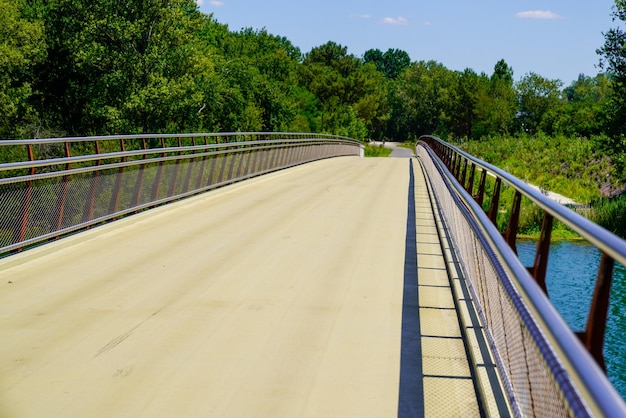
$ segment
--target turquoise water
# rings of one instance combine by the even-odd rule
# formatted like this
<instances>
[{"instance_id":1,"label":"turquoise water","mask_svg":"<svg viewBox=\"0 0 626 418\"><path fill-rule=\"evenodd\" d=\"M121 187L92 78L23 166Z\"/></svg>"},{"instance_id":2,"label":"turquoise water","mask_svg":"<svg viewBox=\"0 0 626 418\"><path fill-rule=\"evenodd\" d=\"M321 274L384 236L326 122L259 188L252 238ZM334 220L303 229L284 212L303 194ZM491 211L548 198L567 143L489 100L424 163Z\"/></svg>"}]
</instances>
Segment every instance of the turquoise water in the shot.
<instances>
[{"instance_id":1,"label":"turquoise water","mask_svg":"<svg viewBox=\"0 0 626 418\"><path fill-rule=\"evenodd\" d=\"M582 331L585 327L596 278L601 254L596 248L586 243L564 241L552 244L549 257L547 278L546 282L550 300L573 331ZM607 324L604 351L607 373L611 382L621 395L626 400L626 352L624 348L626 333L626 268L620 264L616 264L614 271L611 293L611 301ZM518 242L518 253L524 264L528 266L532 265L536 249L536 243L532 241Z\"/></svg>"}]
</instances>

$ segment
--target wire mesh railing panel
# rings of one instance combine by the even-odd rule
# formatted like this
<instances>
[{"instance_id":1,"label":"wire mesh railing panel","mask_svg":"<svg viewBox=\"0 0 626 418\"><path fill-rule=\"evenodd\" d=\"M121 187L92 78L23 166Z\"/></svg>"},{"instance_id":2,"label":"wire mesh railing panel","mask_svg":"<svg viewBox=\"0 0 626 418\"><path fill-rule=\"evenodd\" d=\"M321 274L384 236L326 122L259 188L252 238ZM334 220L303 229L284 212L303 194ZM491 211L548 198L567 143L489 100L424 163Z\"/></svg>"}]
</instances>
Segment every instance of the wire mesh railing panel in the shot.
<instances>
[{"instance_id":1,"label":"wire mesh railing panel","mask_svg":"<svg viewBox=\"0 0 626 418\"><path fill-rule=\"evenodd\" d=\"M569 210L548 200L511 175L472 156L434 137L422 137L418 149L423 160L441 182L442 200L451 199L451 209L445 208L446 214L458 211L446 219L454 228L464 266L476 299L480 304L481 313L505 379L505 383L517 413L522 414L566 416L626 416L626 406L603 372L602 340L611 279L613 259L623 263L626 258L626 242ZM545 267L549 246L552 218L559 220L588 240L602 252L594 294L585 331L574 334L565 323L548 300L545 285ZM494 225L500 226L498 200L500 183L512 188L518 196L528 199L543 216L544 221L534 266L527 268L522 265L516 254L515 239L518 227L519 206L514 199L506 232L501 234ZM519 323L502 320L507 315L518 315ZM539 361L521 362L517 360L521 357L532 359L534 355ZM475 243L467 240L469 234L475 235ZM495 178L490 185L484 181L487 177ZM491 281L490 277L496 277L495 287ZM468 183L465 169L470 173Z\"/></svg>"},{"instance_id":2,"label":"wire mesh railing panel","mask_svg":"<svg viewBox=\"0 0 626 418\"><path fill-rule=\"evenodd\" d=\"M598 400L590 396L588 388L571 366L571 359L564 357L551 332L545 328L546 318L538 316L536 307L527 301L526 297L517 285L518 280L532 280L521 263L518 270L511 270L510 260L502 261L501 252L512 250L498 246L497 253L491 241L505 243L498 231L483 227L487 217L467 193L463 194L463 188L452 182L453 178L436 157L423 146L418 146L418 155L425 169L454 244L478 308L504 381L504 385L514 412L518 416L593 416L607 405L598 405ZM513 277L511 271L524 271L527 277ZM590 368L589 373L600 379L598 368ZM620 398L612 399L618 409L624 406ZM573 335L563 322L561 332ZM586 358L590 357L581 347L579 356ZM546 299L539 302L550 304ZM481 213L484 219L480 218L476 213ZM493 239L489 233L495 231ZM472 204L478 208L474 212Z\"/></svg>"},{"instance_id":3,"label":"wire mesh railing panel","mask_svg":"<svg viewBox=\"0 0 626 418\"><path fill-rule=\"evenodd\" d=\"M267 133L238 133L234 134L202 134L129 136L5 141L0 141L0 255L5 255L28 246L128 214L266 173L323 158L349 155L362 156L362 145L358 142L347 138L314 134Z\"/></svg>"}]
</instances>

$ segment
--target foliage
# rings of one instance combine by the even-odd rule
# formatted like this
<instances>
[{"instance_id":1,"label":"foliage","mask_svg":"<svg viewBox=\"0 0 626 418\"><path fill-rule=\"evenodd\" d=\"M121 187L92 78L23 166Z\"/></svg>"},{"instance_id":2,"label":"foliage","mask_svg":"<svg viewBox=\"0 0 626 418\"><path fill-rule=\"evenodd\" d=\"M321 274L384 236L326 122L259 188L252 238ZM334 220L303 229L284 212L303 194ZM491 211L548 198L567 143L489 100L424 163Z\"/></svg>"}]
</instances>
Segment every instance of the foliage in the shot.
<instances>
[{"instance_id":1,"label":"foliage","mask_svg":"<svg viewBox=\"0 0 626 418\"><path fill-rule=\"evenodd\" d=\"M558 106L561 99L561 93L560 89L563 84L558 80L549 80L531 72L522 78L517 86L519 109L519 120L524 131L530 134L548 130L550 125L549 115L549 111Z\"/></svg>"},{"instance_id":2,"label":"foliage","mask_svg":"<svg viewBox=\"0 0 626 418\"><path fill-rule=\"evenodd\" d=\"M590 212L588 215L591 220L607 229L611 232L626 238L626 197L621 196L610 199L601 199L597 200L592 203Z\"/></svg>"},{"instance_id":3,"label":"foliage","mask_svg":"<svg viewBox=\"0 0 626 418\"><path fill-rule=\"evenodd\" d=\"M365 157L388 157L391 153L393 150L389 148L385 148L382 144L377 145L367 144L365 146Z\"/></svg>"},{"instance_id":4,"label":"foliage","mask_svg":"<svg viewBox=\"0 0 626 418\"><path fill-rule=\"evenodd\" d=\"M384 53L378 49L370 49L365 52L363 59L365 63L372 63L375 65L377 70L384 74L387 79L396 79L404 70L410 66L411 62L409 54L403 50L395 49L389 49Z\"/></svg>"},{"instance_id":5,"label":"foliage","mask_svg":"<svg viewBox=\"0 0 626 418\"><path fill-rule=\"evenodd\" d=\"M41 21L32 21L25 16L25 10L19 7L24 5L13 0L0 0L0 137L12 137L19 136L21 129L30 124L36 122L36 111L29 101L33 94L33 67L45 58L45 46L43 42L43 26Z\"/></svg>"},{"instance_id":6,"label":"foliage","mask_svg":"<svg viewBox=\"0 0 626 418\"><path fill-rule=\"evenodd\" d=\"M488 82L483 78L482 88L477 92L478 98L474 113L476 120L475 126L473 132L473 137L482 137L488 135L498 134L503 135L513 132L515 128L515 117L517 110L515 91L513 87L513 70L508 66L504 60L500 60L494 67L494 72Z\"/></svg>"},{"instance_id":7,"label":"foliage","mask_svg":"<svg viewBox=\"0 0 626 418\"><path fill-rule=\"evenodd\" d=\"M626 0L616 0L612 15L617 26L604 33L605 45L597 50L603 72L593 77L582 74L568 86L531 72L514 81L514 71L503 58L495 63L492 75L471 70L453 71L434 61L412 61L407 51L370 49L359 59L346 47L331 41L303 53L286 38L269 33L264 29L245 28L235 32L199 10L196 0L125 1L103 0L0 0L0 138L21 138L102 134L240 131L288 131L333 133L360 139L413 141L424 133L462 142L466 150L520 177L584 203L620 194L626 186L626 30L620 27L626 20ZM608 213L620 213L624 206L606 203ZM525 216L530 229L537 221L531 210ZM0 155L0 160L9 161L16 156ZM370 148L368 152L388 152Z\"/></svg>"},{"instance_id":8,"label":"foliage","mask_svg":"<svg viewBox=\"0 0 626 418\"><path fill-rule=\"evenodd\" d=\"M503 58L494 65L493 74L478 74L470 68L454 72L436 61L412 61L406 51L370 49L360 58L352 55L346 47L331 41L303 53L286 38L271 34L264 29L245 28L235 32L199 10L195 0L129 1L97 0L0 0L3 6L0 23L0 135L7 138L152 132L283 130L324 132L378 140L411 141L423 134L434 134L446 139L481 140L500 136L515 137L531 134L540 136L593 138L594 150L607 155L620 177L626 173L626 132L622 132L626 119L626 54L623 47L626 36L620 28L607 31L605 46L599 50L606 73L591 77L583 75L564 89L560 80L550 80L531 72L515 83L513 70ZM613 19L620 22L626 14L624 1L617 1Z\"/></svg>"},{"instance_id":9,"label":"foliage","mask_svg":"<svg viewBox=\"0 0 626 418\"><path fill-rule=\"evenodd\" d=\"M625 183L612 160L598 151L595 142L601 138L581 139L562 136L550 137L544 134L535 136L523 135L516 137L490 137L479 141L469 141L462 143L461 147L471 154L504 170L525 181L530 182L546 190L550 190L571 198L580 203L588 203L602 196L610 196L626 188Z\"/></svg>"}]
</instances>

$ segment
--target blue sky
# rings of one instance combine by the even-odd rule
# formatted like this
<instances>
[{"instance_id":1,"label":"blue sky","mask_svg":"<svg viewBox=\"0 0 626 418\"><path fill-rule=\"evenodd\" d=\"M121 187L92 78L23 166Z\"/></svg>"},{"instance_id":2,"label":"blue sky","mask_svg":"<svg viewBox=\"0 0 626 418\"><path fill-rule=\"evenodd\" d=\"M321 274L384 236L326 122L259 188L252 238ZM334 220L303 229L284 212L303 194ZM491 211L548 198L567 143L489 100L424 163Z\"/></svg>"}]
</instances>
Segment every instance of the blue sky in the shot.
<instances>
[{"instance_id":1,"label":"blue sky","mask_svg":"<svg viewBox=\"0 0 626 418\"><path fill-rule=\"evenodd\" d=\"M390 48L401 49L409 53L412 61L434 60L453 70L471 69L491 75L497 61L503 58L513 69L516 80L531 71L550 79L560 79L567 86L581 73L594 77L598 72L598 55L594 52L604 43L603 32L616 25L610 15L614 0L441 0L437 1L403 0L308 0L197 0L201 10L235 31L248 27L259 29L264 28L270 33L286 37L304 53L331 40L347 47L349 52L359 57L368 49L375 48L385 51Z\"/></svg>"}]
</instances>

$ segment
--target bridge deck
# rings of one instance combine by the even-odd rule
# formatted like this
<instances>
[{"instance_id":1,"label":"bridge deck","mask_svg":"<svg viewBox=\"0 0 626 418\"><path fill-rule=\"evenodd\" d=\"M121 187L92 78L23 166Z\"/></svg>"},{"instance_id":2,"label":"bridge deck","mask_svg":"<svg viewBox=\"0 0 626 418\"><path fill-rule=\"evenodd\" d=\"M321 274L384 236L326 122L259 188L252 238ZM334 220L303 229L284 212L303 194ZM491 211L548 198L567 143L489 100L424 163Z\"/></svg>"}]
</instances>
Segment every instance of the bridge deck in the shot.
<instances>
[{"instance_id":1,"label":"bridge deck","mask_svg":"<svg viewBox=\"0 0 626 418\"><path fill-rule=\"evenodd\" d=\"M109 224L0 261L0 416L23 417L56 416L286 416L390 416L416 413L430 416L479 415L478 403L430 205L420 167L413 167L414 187L408 159L363 159L348 157L317 162L229 187Z\"/></svg>"}]
</instances>

